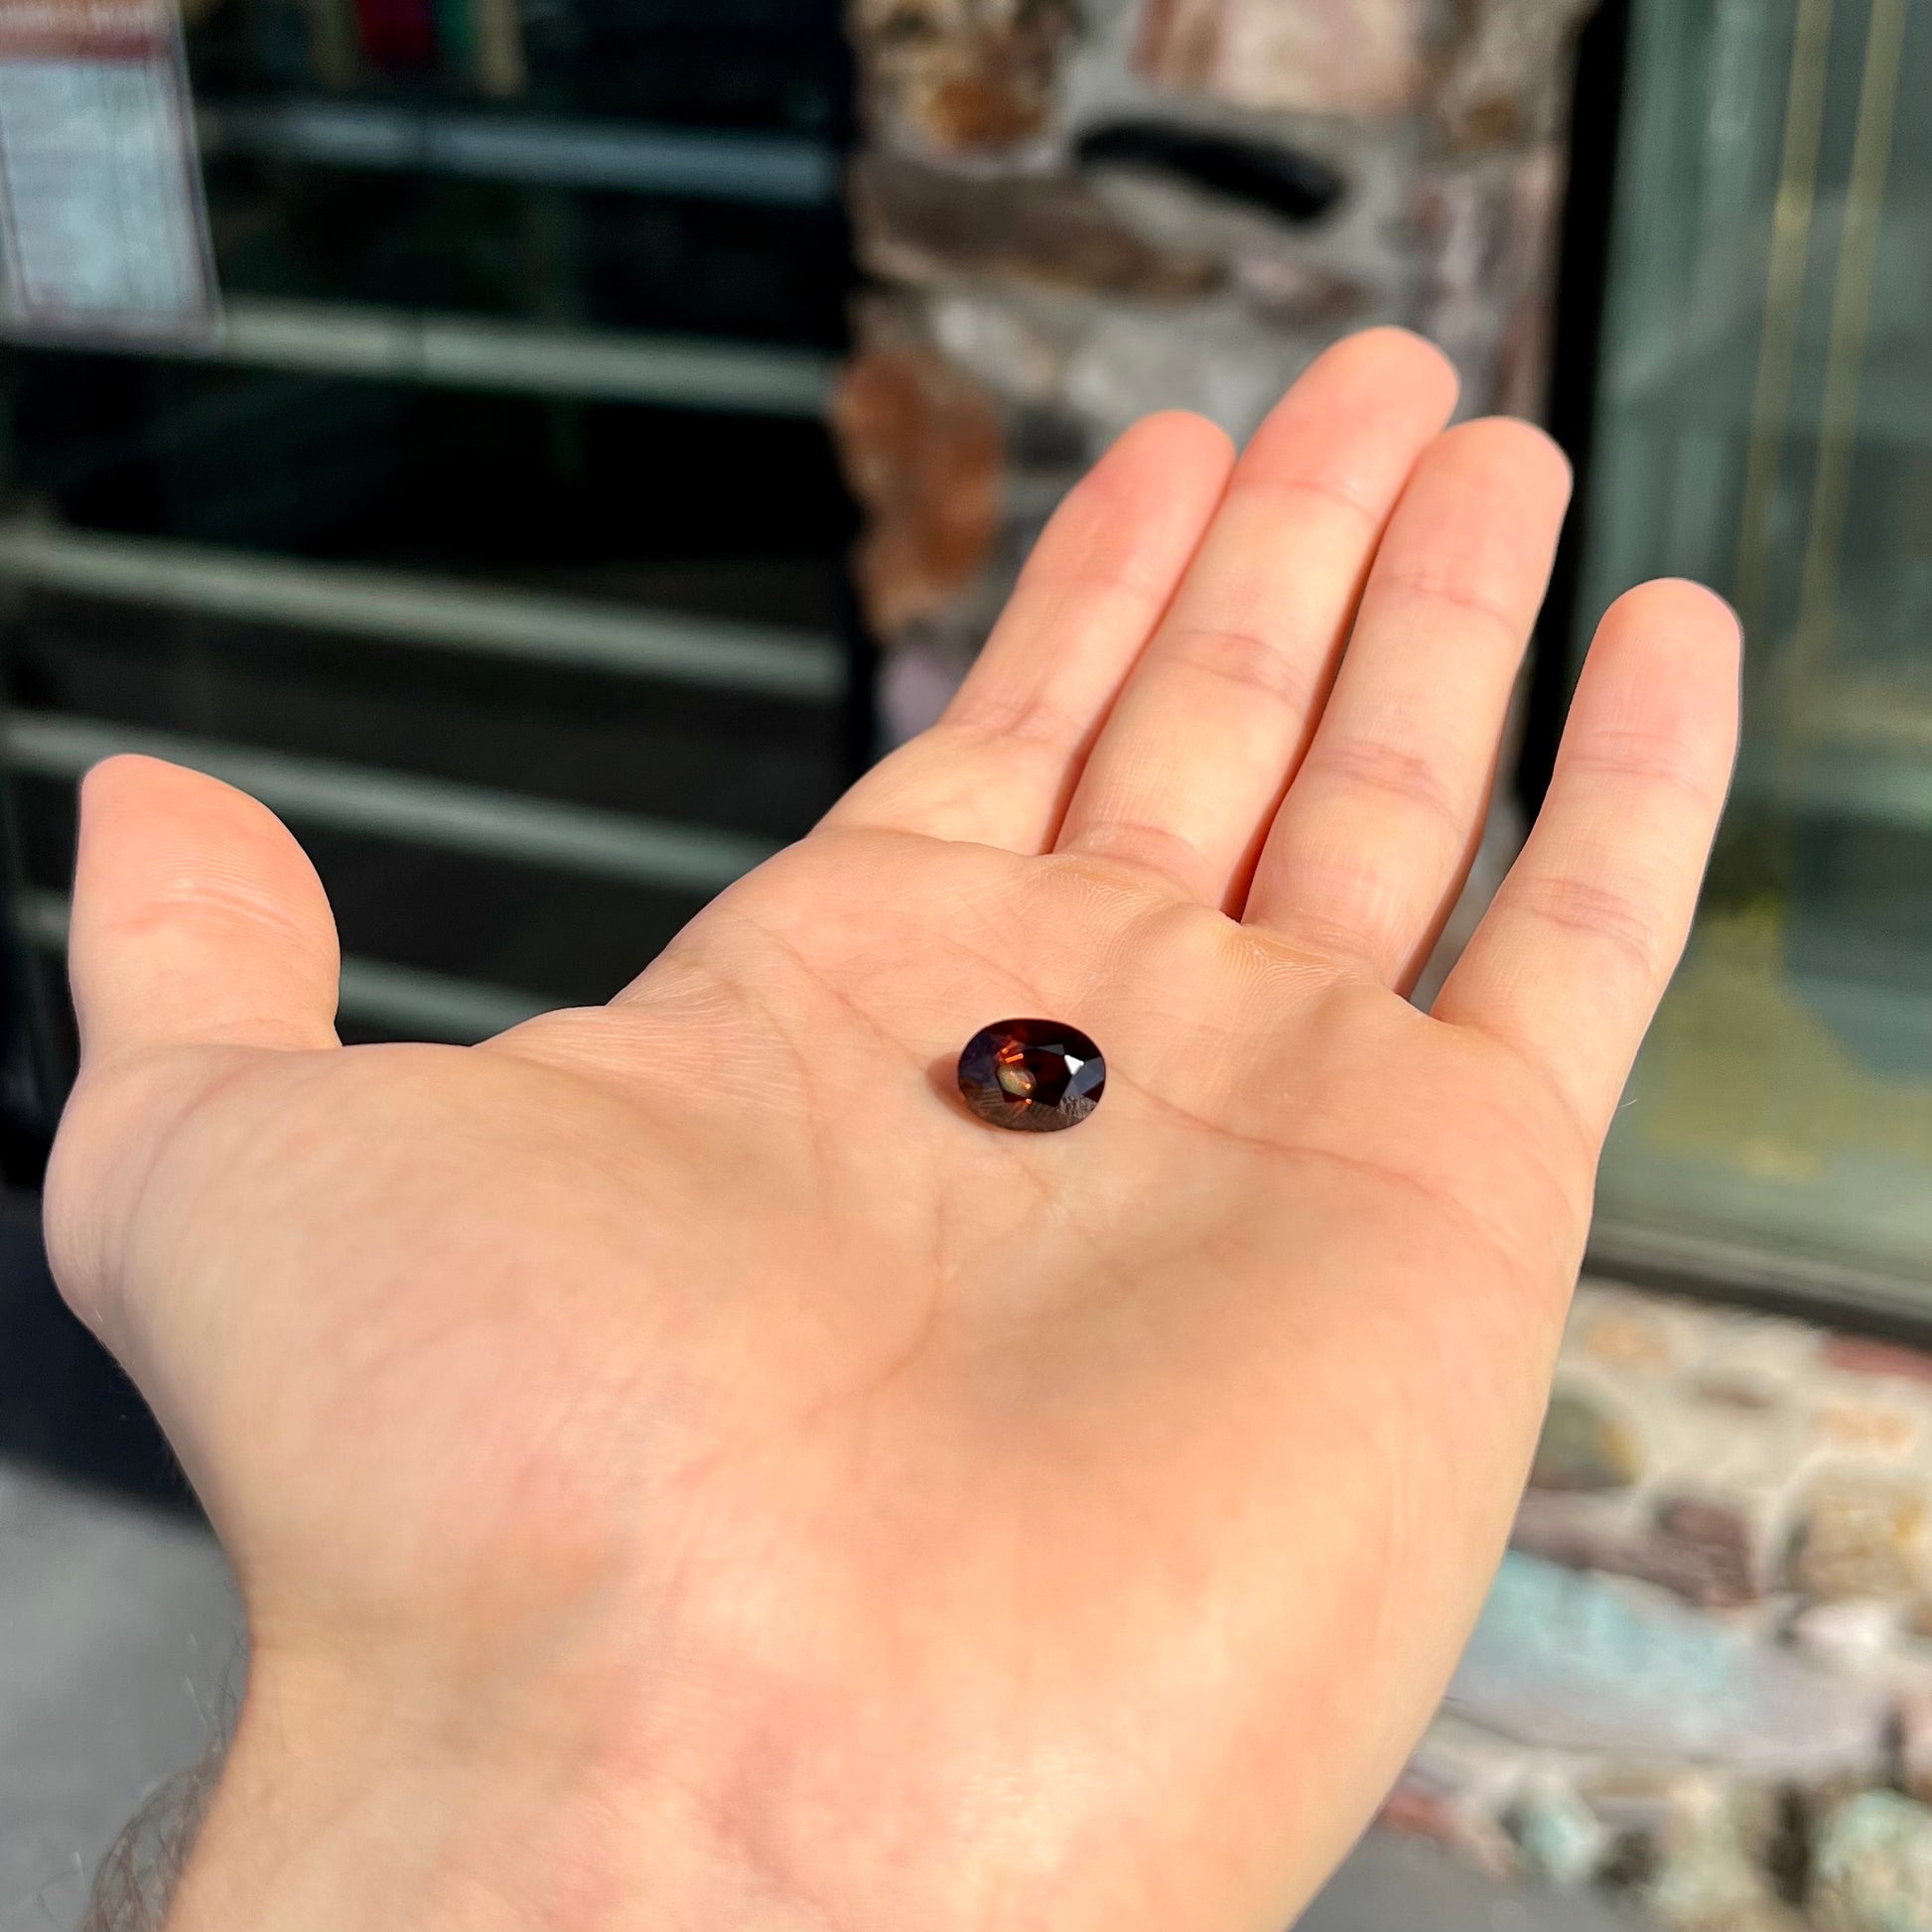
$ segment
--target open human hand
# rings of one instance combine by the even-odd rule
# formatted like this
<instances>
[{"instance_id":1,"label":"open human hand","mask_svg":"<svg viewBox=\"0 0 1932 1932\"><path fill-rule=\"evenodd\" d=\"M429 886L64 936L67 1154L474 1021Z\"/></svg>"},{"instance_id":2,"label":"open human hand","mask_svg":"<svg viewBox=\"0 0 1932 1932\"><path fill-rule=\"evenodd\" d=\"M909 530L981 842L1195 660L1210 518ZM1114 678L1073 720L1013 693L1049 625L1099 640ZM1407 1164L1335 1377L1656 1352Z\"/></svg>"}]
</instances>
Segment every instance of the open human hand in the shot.
<instances>
[{"instance_id":1,"label":"open human hand","mask_svg":"<svg viewBox=\"0 0 1932 1932\"><path fill-rule=\"evenodd\" d=\"M117 759L87 780L71 942L85 1055L48 1182L49 1234L62 1286L153 1400L238 1568L254 1646L238 1734L173 1921L185 1932L508 1932L544 1928L1280 1932L1364 1823L1439 1697L1500 1551L1542 1411L1606 1121L1683 938L1734 750L1737 628L1717 599L1684 584L1635 591L1603 621L1535 833L1430 1014L1404 998L1457 890L1481 822L1509 697L1568 497L1564 460L1537 431L1496 421L1451 429L1449 366L1416 339L1381 331L1330 350L1292 391L1239 460L1201 420L1160 416L1131 431L1061 508L947 718L874 770L811 835L725 894L609 1008L549 1014L477 1048L336 1043L337 941L314 872L266 810L205 776ZM969 1034L1016 1014L1071 1022L1107 1054L1105 1101L1069 1133L1002 1134L960 1106L950 1068Z\"/></svg>"}]
</instances>

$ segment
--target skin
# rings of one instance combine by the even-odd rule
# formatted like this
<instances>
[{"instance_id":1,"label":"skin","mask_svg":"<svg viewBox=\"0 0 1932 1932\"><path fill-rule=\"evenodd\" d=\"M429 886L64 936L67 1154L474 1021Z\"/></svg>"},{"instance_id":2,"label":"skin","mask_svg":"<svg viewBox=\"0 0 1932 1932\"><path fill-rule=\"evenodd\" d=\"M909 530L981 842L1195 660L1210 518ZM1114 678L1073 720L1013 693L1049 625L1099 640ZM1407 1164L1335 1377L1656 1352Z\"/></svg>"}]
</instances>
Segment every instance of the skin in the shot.
<instances>
[{"instance_id":1,"label":"skin","mask_svg":"<svg viewBox=\"0 0 1932 1932\"><path fill-rule=\"evenodd\" d=\"M1453 428L1450 370L1414 338L1378 331L1328 352L1239 458L1199 419L1158 416L1128 434L1058 512L968 685L939 726L874 770L809 837L725 894L610 1007L549 1015L476 1048L337 1045L335 931L313 869L265 809L202 775L122 758L87 780L71 943L85 1059L48 1183L49 1234L63 1287L155 1403L233 1557L251 1619L254 1660L237 1738L172 1921L178 1932L564 1928L1278 1932L1371 1815L1439 1696L1505 1540L1583 1248L1601 1134L1685 933L1734 752L1738 630L1719 600L1682 583L1636 590L1603 620L1540 823L1431 1015L1403 999L1457 889L1483 813L1508 699L1568 497L1567 466L1540 432L1502 421ZM950 1089L953 1056L976 1028L1014 1014L1069 1020L1109 1056L1103 1106L1068 1134L1007 1135L972 1120Z\"/></svg>"}]
</instances>

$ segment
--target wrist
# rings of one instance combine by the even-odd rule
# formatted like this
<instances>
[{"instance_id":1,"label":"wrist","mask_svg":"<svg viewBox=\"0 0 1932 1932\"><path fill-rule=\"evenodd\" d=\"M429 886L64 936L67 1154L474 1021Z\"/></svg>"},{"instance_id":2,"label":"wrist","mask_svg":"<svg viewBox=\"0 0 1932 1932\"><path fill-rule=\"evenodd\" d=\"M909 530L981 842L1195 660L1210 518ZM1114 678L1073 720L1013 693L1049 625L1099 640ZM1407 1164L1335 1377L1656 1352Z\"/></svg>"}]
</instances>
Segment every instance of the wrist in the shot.
<instances>
[{"instance_id":1,"label":"wrist","mask_svg":"<svg viewBox=\"0 0 1932 1932\"><path fill-rule=\"evenodd\" d=\"M819 1917L793 1909L733 1862L671 1782L618 1774L593 1715L555 1686L479 1684L457 1703L433 1710L417 1688L314 1663L256 1657L232 1745L184 1871L167 1932L597 1932L646 1921L663 1932L731 1925L740 1932L800 1932Z\"/></svg>"}]
</instances>

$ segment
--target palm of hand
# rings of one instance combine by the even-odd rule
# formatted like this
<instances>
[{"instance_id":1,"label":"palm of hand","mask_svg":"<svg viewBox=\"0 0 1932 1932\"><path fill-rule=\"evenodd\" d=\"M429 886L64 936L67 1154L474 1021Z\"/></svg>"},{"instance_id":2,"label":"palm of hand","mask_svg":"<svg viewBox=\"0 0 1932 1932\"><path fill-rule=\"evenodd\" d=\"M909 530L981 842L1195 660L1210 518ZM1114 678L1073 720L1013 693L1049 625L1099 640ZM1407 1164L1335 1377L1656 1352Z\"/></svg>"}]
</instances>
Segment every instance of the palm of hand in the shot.
<instances>
[{"instance_id":1,"label":"palm of hand","mask_svg":"<svg viewBox=\"0 0 1932 1932\"><path fill-rule=\"evenodd\" d=\"M886 767L820 832L727 894L612 1008L550 1015L483 1047L283 1051L240 1031L127 1061L64 1137L55 1228L65 1279L150 1388L238 1559L260 1648L439 1709L549 1658L540 1689L496 1693L598 1782L597 1817L628 1821L625 1852L573 1840L569 1861L658 1868L718 1841L804 1924L1262 1925L1294 1905L1360 1822L1439 1691L1506 1528L1585 1229L1604 1082L1552 1073L1544 1013L1506 1025L1489 1005L1525 972L1522 934L1561 946L1613 1014L1646 1010L1681 925L1725 750L1706 694L1678 706L1710 743L1661 756L1619 712L1604 735L1693 830L1677 868L1653 864L1655 947L1640 942L1624 877L1518 887L1520 933L1476 948L1457 1015L1425 1017L1398 992L1455 881L1452 853L1416 887L1429 901L1387 928L1257 914L1271 872L1248 831L1203 892L1175 877L1212 839L1173 848L1080 801L1108 747L1065 746L1031 834L991 835L974 790L1022 795L989 761L969 691L966 722ZM1020 1013L1072 1021L1108 1054L1106 1102L1074 1133L1006 1136L969 1118L951 1091L952 1060L969 1032ZM153 1144L117 1214L100 1210L102 1163L144 1132ZM596 1687L582 1708L558 1701L558 1680ZM1298 881L1325 849L1304 826Z\"/></svg>"}]
</instances>

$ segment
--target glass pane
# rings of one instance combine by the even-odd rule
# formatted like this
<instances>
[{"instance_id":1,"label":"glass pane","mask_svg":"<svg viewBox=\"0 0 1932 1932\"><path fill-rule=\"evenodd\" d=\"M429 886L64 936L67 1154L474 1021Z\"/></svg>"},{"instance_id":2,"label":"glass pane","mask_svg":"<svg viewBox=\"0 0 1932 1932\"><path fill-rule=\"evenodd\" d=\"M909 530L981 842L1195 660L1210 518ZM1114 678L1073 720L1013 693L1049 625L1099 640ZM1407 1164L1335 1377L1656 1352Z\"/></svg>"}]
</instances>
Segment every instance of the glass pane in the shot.
<instances>
[{"instance_id":1,"label":"glass pane","mask_svg":"<svg viewBox=\"0 0 1932 1932\"><path fill-rule=\"evenodd\" d=\"M543 1006L608 999L719 889L813 823L850 777L868 696L844 579L853 518L824 418L852 276L839 182L850 85L836 0L180 0L221 324L207 331L0 330L0 865L28 950L12 974L38 1055L30 1114L49 1115L72 1060L61 975L77 770L112 749L159 751L250 788L290 819L330 888L345 945L345 1035L475 1038Z\"/></svg>"},{"instance_id":2,"label":"glass pane","mask_svg":"<svg viewBox=\"0 0 1932 1932\"><path fill-rule=\"evenodd\" d=\"M1932 59L1932 3L1914 0L1639 0L1621 156L1580 637L1616 592L1645 575L1682 571L1731 596L1746 621L1746 741L1735 790L1692 944L1619 1114L1602 1179L1599 1228L1604 1251L1824 1281L1895 1299L1932 1288L1932 120L1922 109Z\"/></svg>"}]
</instances>

